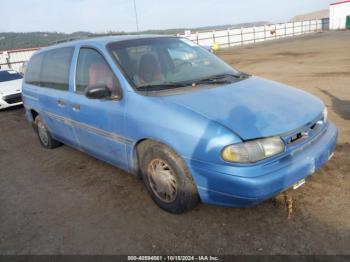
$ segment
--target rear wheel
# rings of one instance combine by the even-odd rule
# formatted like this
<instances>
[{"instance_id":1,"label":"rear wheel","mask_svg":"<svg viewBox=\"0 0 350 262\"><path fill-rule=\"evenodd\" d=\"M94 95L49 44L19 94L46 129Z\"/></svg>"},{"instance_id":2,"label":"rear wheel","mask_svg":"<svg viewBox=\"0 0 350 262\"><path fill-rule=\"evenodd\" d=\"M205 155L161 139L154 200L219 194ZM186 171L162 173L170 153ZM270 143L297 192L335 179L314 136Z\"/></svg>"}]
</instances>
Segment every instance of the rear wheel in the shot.
<instances>
[{"instance_id":1,"label":"rear wheel","mask_svg":"<svg viewBox=\"0 0 350 262\"><path fill-rule=\"evenodd\" d=\"M172 213L182 213L196 206L199 201L199 199L195 184L183 160L172 150L163 144L147 141L138 147L138 154L140 162L140 166L145 185L152 198L160 208Z\"/></svg>"},{"instance_id":2,"label":"rear wheel","mask_svg":"<svg viewBox=\"0 0 350 262\"><path fill-rule=\"evenodd\" d=\"M58 141L52 138L52 136L47 128L47 127L41 117L38 114L35 119L35 125L38 136L40 142L43 147L49 149L53 149L61 145L62 144Z\"/></svg>"}]
</instances>

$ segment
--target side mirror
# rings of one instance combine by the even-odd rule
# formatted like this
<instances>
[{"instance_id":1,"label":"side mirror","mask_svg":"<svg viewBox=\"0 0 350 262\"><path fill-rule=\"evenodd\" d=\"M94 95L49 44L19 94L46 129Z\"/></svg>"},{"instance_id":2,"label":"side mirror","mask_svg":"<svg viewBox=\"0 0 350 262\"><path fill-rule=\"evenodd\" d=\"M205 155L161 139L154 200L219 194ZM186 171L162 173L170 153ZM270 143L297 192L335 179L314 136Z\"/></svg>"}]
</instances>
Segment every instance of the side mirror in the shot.
<instances>
[{"instance_id":1,"label":"side mirror","mask_svg":"<svg viewBox=\"0 0 350 262\"><path fill-rule=\"evenodd\" d=\"M99 99L108 98L111 96L111 92L107 86L108 85L102 84L98 84L100 85L94 85L86 87L85 96L90 99Z\"/></svg>"}]
</instances>

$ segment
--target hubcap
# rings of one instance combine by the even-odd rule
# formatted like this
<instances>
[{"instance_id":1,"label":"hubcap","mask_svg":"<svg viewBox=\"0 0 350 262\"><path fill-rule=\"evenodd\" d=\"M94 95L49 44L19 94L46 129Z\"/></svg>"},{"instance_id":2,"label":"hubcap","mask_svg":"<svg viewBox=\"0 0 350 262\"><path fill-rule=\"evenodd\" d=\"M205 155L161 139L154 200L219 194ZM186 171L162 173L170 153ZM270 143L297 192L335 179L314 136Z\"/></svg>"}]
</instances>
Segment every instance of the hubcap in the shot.
<instances>
[{"instance_id":1,"label":"hubcap","mask_svg":"<svg viewBox=\"0 0 350 262\"><path fill-rule=\"evenodd\" d=\"M38 121L37 125L38 129L38 133L41 141L44 145L47 145L48 143L48 136L46 128L43 123L42 121Z\"/></svg>"},{"instance_id":2,"label":"hubcap","mask_svg":"<svg viewBox=\"0 0 350 262\"><path fill-rule=\"evenodd\" d=\"M164 160L158 159L154 159L149 163L148 168L148 176L151 188L153 192L158 198L164 202L169 203L173 202L176 198L177 194L177 183L174 172L170 167Z\"/></svg>"}]
</instances>

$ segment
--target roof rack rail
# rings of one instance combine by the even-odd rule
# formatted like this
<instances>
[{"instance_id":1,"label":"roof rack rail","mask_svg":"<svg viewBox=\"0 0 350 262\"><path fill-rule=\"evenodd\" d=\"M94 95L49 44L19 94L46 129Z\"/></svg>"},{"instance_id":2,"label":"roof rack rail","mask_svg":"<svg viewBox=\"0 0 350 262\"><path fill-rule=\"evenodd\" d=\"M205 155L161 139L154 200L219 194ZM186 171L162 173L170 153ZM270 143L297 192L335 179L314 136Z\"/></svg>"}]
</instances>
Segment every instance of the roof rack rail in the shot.
<instances>
[{"instance_id":1,"label":"roof rack rail","mask_svg":"<svg viewBox=\"0 0 350 262\"><path fill-rule=\"evenodd\" d=\"M115 32L117 33L93 33L89 35L88 34L88 38L100 37L111 36L115 36L126 35L126 33L121 33Z\"/></svg>"},{"instance_id":2,"label":"roof rack rail","mask_svg":"<svg viewBox=\"0 0 350 262\"><path fill-rule=\"evenodd\" d=\"M77 40L86 39L86 37L84 38L71 38L65 39L54 41L48 44L50 45L48 46L58 44L62 43L69 42Z\"/></svg>"},{"instance_id":3,"label":"roof rack rail","mask_svg":"<svg viewBox=\"0 0 350 262\"><path fill-rule=\"evenodd\" d=\"M113 36L126 35L126 33L92 33L83 37L79 37L64 39L59 40L49 43L49 46L52 45L68 42L85 39L101 37L109 36Z\"/></svg>"}]
</instances>

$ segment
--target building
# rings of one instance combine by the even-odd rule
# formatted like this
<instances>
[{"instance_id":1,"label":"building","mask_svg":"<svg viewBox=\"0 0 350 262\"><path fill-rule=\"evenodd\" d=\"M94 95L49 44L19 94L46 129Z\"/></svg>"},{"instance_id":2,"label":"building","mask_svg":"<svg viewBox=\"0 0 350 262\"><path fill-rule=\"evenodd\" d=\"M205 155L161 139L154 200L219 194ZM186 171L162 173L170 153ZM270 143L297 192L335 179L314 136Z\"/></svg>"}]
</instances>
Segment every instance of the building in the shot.
<instances>
[{"instance_id":1,"label":"building","mask_svg":"<svg viewBox=\"0 0 350 262\"><path fill-rule=\"evenodd\" d=\"M332 30L345 29L346 27L347 21L347 17L350 16L350 0L346 0L348 1L345 1L334 3L330 5L330 29ZM350 21L350 18L349 19L348 17L348 21Z\"/></svg>"},{"instance_id":2,"label":"building","mask_svg":"<svg viewBox=\"0 0 350 262\"><path fill-rule=\"evenodd\" d=\"M324 9L326 10L321 10L310 13L299 15L298 15L294 17L289 21L293 22L299 22L311 20L320 20L329 18L329 9Z\"/></svg>"}]
</instances>

